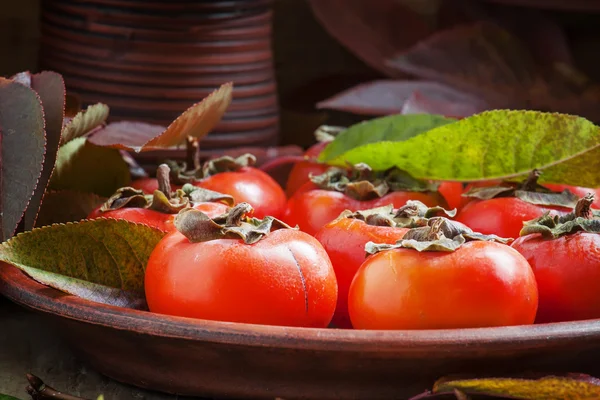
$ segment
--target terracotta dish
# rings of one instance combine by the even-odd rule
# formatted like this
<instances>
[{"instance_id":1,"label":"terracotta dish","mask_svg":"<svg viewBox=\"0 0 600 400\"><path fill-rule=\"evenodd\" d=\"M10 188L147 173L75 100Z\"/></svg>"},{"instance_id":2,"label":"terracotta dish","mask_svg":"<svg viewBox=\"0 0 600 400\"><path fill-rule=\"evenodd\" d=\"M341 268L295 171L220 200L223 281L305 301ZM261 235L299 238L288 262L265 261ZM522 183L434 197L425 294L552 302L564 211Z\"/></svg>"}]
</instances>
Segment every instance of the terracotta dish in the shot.
<instances>
[{"instance_id":1,"label":"terracotta dish","mask_svg":"<svg viewBox=\"0 0 600 400\"><path fill-rule=\"evenodd\" d=\"M405 399L430 387L438 377L455 373L496 374L522 373L531 370L544 373L571 372L597 373L600 368L597 362L600 352L600 320L530 326L476 329L415 331L366 331L294 328L251 325L170 317L97 304L40 285L12 266L0 263L0 293L22 306L46 314L50 321L57 324L64 337L80 357L100 372L116 380L145 388L184 395L237 398L334 399Z\"/></svg>"}]
</instances>

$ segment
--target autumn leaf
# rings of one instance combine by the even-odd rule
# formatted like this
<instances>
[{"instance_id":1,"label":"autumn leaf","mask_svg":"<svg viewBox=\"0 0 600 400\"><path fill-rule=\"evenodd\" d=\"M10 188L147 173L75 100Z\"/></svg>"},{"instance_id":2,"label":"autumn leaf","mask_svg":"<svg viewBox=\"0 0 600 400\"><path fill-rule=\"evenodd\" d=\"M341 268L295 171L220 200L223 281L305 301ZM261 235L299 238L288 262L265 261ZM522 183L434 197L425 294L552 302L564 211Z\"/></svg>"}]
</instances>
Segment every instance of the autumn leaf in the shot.
<instances>
[{"instance_id":1,"label":"autumn leaf","mask_svg":"<svg viewBox=\"0 0 600 400\"><path fill-rule=\"evenodd\" d=\"M63 121L64 117L65 97L65 86L64 81L61 75L56 72L45 71L40 73L31 75L29 79L32 89L36 91L40 98L42 103L45 121L46 143L46 149L43 167L39 180L24 217L24 229L29 230L33 228L48 184L54 168L60 140Z\"/></svg>"},{"instance_id":2,"label":"autumn leaf","mask_svg":"<svg viewBox=\"0 0 600 400\"><path fill-rule=\"evenodd\" d=\"M362 115L381 116L401 113L406 114L425 113L452 116L460 116L471 110L475 113L487 109L486 104L472 96L437 82L425 81L378 80L361 84L340 93L330 98L317 103L317 108L329 109ZM458 111L457 108L465 108L469 111ZM415 106L420 107L414 111ZM406 109L411 106L413 110Z\"/></svg>"},{"instance_id":3,"label":"autumn leaf","mask_svg":"<svg viewBox=\"0 0 600 400\"><path fill-rule=\"evenodd\" d=\"M89 138L90 142L99 146L110 147L138 152L168 148L182 144L188 136L200 139L209 133L219 122L232 100L233 83L226 83L203 100L189 108L166 128L155 125L124 121L112 123L95 133Z\"/></svg>"},{"instance_id":4,"label":"autumn leaf","mask_svg":"<svg viewBox=\"0 0 600 400\"><path fill-rule=\"evenodd\" d=\"M74 223L60 224L39 228L18 235L0 245L0 259L20 269L39 282L62 291L94 301L118 306L144 308L144 272L149 255L165 233L148 226L127 221L101 218Z\"/></svg>"},{"instance_id":5,"label":"autumn leaf","mask_svg":"<svg viewBox=\"0 0 600 400\"><path fill-rule=\"evenodd\" d=\"M98 103L93 105L88 106L87 109L79 112L72 119L67 120L62 130L61 146L75 139L83 136L89 133L94 129L102 125L107 119L109 115L109 108L106 104Z\"/></svg>"},{"instance_id":6,"label":"autumn leaf","mask_svg":"<svg viewBox=\"0 0 600 400\"><path fill-rule=\"evenodd\" d=\"M59 190L73 190L94 193L101 196L109 197L119 188L127 185L130 180L129 167L120 154L119 150L97 146L91 143L83 136L70 141L59 148L55 169L50 182L50 189Z\"/></svg>"},{"instance_id":7,"label":"autumn leaf","mask_svg":"<svg viewBox=\"0 0 600 400\"><path fill-rule=\"evenodd\" d=\"M432 30L425 20L409 7L396 0L380 0L375 4L362 0L310 0L309 3L317 19L328 33L353 52L356 56L375 69L389 76L403 76L404 74L386 64L389 57L403 50L417 41L425 38Z\"/></svg>"},{"instance_id":8,"label":"autumn leaf","mask_svg":"<svg viewBox=\"0 0 600 400\"><path fill-rule=\"evenodd\" d=\"M42 103L37 93L28 87L20 83L6 79L0 78L0 166L0 185L1 239L5 240L12 237L28 206L42 172L45 151L46 139L44 129L44 117Z\"/></svg>"}]
</instances>

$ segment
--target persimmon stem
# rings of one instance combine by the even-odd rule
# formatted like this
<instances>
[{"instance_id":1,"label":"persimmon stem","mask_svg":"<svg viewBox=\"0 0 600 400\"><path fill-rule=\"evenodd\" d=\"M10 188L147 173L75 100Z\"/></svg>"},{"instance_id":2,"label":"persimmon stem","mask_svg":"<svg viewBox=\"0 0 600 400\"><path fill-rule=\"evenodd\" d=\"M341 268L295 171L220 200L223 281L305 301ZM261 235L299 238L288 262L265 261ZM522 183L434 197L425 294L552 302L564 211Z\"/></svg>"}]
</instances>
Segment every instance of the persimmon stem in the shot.
<instances>
[{"instance_id":1,"label":"persimmon stem","mask_svg":"<svg viewBox=\"0 0 600 400\"><path fill-rule=\"evenodd\" d=\"M200 151L199 140L189 135L186 139L186 163L188 167L193 166L193 170L197 170L201 167L200 156Z\"/></svg>"},{"instance_id":2,"label":"persimmon stem","mask_svg":"<svg viewBox=\"0 0 600 400\"><path fill-rule=\"evenodd\" d=\"M576 203L575 210L574 208L575 217L589 218L591 214L591 206L594 201L595 197L593 193L588 193Z\"/></svg>"},{"instance_id":3,"label":"persimmon stem","mask_svg":"<svg viewBox=\"0 0 600 400\"><path fill-rule=\"evenodd\" d=\"M531 172L521 186L522 190L529 191L535 191L536 188L538 184L538 180L541 175L541 171L535 169L531 171Z\"/></svg>"},{"instance_id":4,"label":"persimmon stem","mask_svg":"<svg viewBox=\"0 0 600 400\"><path fill-rule=\"evenodd\" d=\"M39 378L31 374L26 375L29 384L26 388L27 393L31 396L33 400L85 400L85 399L66 394L58 391L51 387L47 385Z\"/></svg>"},{"instance_id":5,"label":"persimmon stem","mask_svg":"<svg viewBox=\"0 0 600 400\"><path fill-rule=\"evenodd\" d=\"M158 190L162 192L169 199L171 195L170 174L170 169L167 164L162 164L158 166L157 172Z\"/></svg>"}]
</instances>

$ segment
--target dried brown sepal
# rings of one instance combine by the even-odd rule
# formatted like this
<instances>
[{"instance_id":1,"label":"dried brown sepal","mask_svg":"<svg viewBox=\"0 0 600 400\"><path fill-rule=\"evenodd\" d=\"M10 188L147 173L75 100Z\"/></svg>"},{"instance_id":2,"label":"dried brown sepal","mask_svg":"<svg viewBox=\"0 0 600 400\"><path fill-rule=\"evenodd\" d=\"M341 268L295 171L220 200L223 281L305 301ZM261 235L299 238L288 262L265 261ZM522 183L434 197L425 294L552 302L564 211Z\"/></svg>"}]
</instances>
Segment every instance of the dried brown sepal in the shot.
<instances>
[{"instance_id":1,"label":"dried brown sepal","mask_svg":"<svg viewBox=\"0 0 600 400\"><path fill-rule=\"evenodd\" d=\"M320 125L314 133L316 140L321 143L325 142L329 142L333 141L338 134L346 129L345 127L325 125Z\"/></svg>"},{"instance_id":2,"label":"dried brown sepal","mask_svg":"<svg viewBox=\"0 0 600 400\"><path fill-rule=\"evenodd\" d=\"M340 214L337 220L348 218L361 220L369 225L376 226L386 226L400 228L414 228L422 226L426 226L429 219L439 215L451 217L456 216L456 210L446 210L440 206L430 207L419 201L414 200L410 200L404 205L395 211L392 204L365 210L354 211L346 210Z\"/></svg>"},{"instance_id":3,"label":"dried brown sepal","mask_svg":"<svg viewBox=\"0 0 600 400\"><path fill-rule=\"evenodd\" d=\"M511 182L504 182L498 186L482 187L472 188L461 196L485 200L507 197L515 197L531 204L546 206L574 207L577 202L580 198L567 189L561 192L554 192L546 187L538 183L541 172L537 170L533 170L525 180L519 183Z\"/></svg>"},{"instance_id":4,"label":"dried brown sepal","mask_svg":"<svg viewBox=\"0 0 600 400\"><path fill-rule=\"evenodd\" d=\"M439 183L420 180L413 177L408 173L397 168L392 168L384 173L384 179L390 188L391 191L402 191L425 192L433 192L438 191Z\"/></svg>"},{"instance_id":5,"label":"dried brown sepal","mask_svg":"<svg viewBox=\"0 0 600 400\"><path fill-rule=\"evenodd\" d=\"M230 195L195 186L189 183L182 186L182 190L192 203L211 202L221 202L231 207L235 204L234 198Z\"/></svg>"},{"instance_id":6,"label":"dried brown sepal","mask_svg":"<svg viewBox=\"0 0 600 400\"><path fill-rule=\"evenodd\" d=\"M187 209L180 212L176 217L174 223L178 231L188 238L193 243L204 242L219 239L241 239L247 244L253 244L259 241L273 230L282 229L296 229L279 220L269 216L261 220L253 217L248 217L248 214L252 213L253 209L248 203L240 203L227 212L215 218L211 218L203 212L193 209Z\"/></svg>"},{"instance_id":7,"label":"dried brown sepal","mask_svg":"<svg viewBox=\"0 0 600 400\"><path fill-rule=\"evenodd\" d=\"M256 157L250 153L246 153L236 158L230 156L226 156L207 161L202 168L202 177L205 178L223 172L234 172L238 171L242 168L252 166L256 164Z\"/></svg>"},{"instance_id":8,"label":"dried brown sepal","mask_svg":"<svg viewBox=\"0 0 600 400\"><path fill-rule=\"evenodd\" d=\"M145 208L167 214L175 214L184 209L190 207L190 199L184 195L186 194L182 190L178 190L172 195L167 196L165 193L160 190L155 190L151 203Z\"/></svg>"},{"instance_id":9,"label":"dried brown sepal","mask_svg":"<svg viewBox=\"0 0 600 400\"><path fill-rule=\"evenodd\" d=\"M520 232L520 236L524 236L537 233L541 234L544 238L553 239L569 234L579 232L600 233L600 219L595 219L596 215L590 208L594 200L594 194L590 193L582 198L576 203L572 212L565 215L552 215L548 212L536 219L524 222L524 226Z\"/></svg>"},{"instance_id":10,"label":"dried brown sepal","mask_svg":"<svg viewBox=\"0 0 600 400\"><path fill-rule=\"evenodd\" d=\"M101 207L99 211L105 212L122 208L147 208L152 201L152 196L146 195L145 196L144 191L129 187L119 188Z\"/></svg>"},{"instance_id":11,"label":"dried brown sepal","mask_svg":"<svg viewBox=\"0 0 600 400\"><path fill-rule=\"evenodd\" d=\"M386 171L378 172L373 171L367 164L360 163L355 165L351 165L347 168L333 167L329 168L326 172L320 175L310 177L311 181L320 189L336 191L340 192L354 199L361 201L369 200L380 198L393 191L414 191L418 192L429 191L436 191L438 185L433 183L418 180L413 178L406 172L393 168Z\"/></svg>"},{"instance_id":12,"label":"dried brown sepal","mask_svg":"<svg viewBox=\"0 0 600 400\"><path fill-rule=\"evenodd\" d=\"M451 252L456 250L462 246L466 241L492 241L505 244L509 242L511 239L502 238L495 235L485 235L480 233L474 232L469 228L462 224L443 217L433 217L427 220L427 225L411 229L405 234L403 238L394 244L379 244L372 242L368 242L365 247L366 254L374 254L386 250L402 248L414 249L420 252L425 251L438 251Z\"/></svg>"}]
</instances>

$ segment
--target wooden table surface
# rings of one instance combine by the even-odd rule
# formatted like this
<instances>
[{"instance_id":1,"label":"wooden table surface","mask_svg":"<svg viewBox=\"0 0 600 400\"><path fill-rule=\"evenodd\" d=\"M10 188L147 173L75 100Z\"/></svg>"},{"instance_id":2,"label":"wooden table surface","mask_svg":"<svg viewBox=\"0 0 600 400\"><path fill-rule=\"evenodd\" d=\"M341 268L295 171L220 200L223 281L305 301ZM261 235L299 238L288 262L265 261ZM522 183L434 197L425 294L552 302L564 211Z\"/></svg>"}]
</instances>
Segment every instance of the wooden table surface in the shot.
<instances>
[{"instance_id":1,"label":"wooden table surface","mask_svg":"<svg viewBox=\"0 0 600 400\"><path fill-rule=\"evenodd\" d=\"M32 373L57 390L88 399L96 399L99 394L104 394L105 400L127 399L144 400L171 400L181 398L180 396L170 396L137 389L133 387L120 384L93 371L76 359L52 328L46 324L41 316L18 307L0 296L0 393L14 396L20 399L29 400L30 398L25 391L27 384L25 373Z\"/></svg>"}]
</instances>

